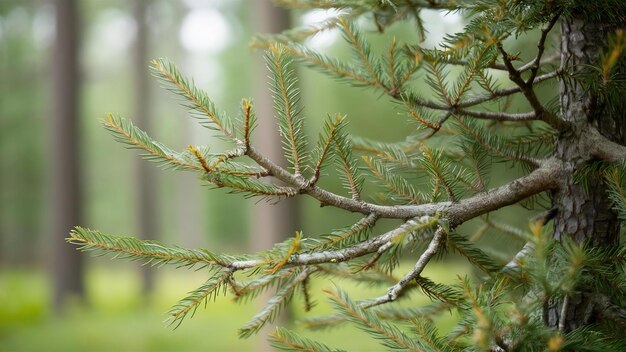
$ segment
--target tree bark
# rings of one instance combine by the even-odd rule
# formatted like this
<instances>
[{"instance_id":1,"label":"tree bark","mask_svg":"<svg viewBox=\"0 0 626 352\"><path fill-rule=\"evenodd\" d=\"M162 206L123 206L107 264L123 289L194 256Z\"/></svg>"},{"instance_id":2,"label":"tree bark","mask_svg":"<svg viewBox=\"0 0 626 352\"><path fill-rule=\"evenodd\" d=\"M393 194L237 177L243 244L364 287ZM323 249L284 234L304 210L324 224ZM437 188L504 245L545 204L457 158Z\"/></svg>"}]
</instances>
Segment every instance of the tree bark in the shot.
<instances>
[{"instance_id":1,"label":"tree bark","mask_svg":"<svg viewBox=\"0 0 626 352\"><path fill-rule=\"evenodd\" d=\"M280 242L293 235L297 229L298 220L297 199L291 198L283 200L276 204L260 202L254 205L251 214L252 231L249 237L252 241L251 246L253 251L267 250L276 243ZM267 70L264 59L260 57L257 60L257 77L255 100L254 106L258 120L258 124L255 133L257 137L252 142L265 156L284 167L286 162L281 145L281 138L278 131L272 99L269 91ZM278 33L290 27L290 19L288 11L277 6L268 0L256 0L252 6L255 32L262 33ZM257 346L257 351L269 351L273 350L264 337ZM258 336L265 336L271 331L269 327ZM271 297L261 297L265 301ZM285 314L289 314L287 309ZM283 315L282 320L286 320Z\"/></svg>"},{"instance_id":2,"label":"tree bark","mask_svg":"<svg viewBox=\"0 0 626 352\"><path fill-rule=\"evenodd\" d=\"M79 110L79 70L78 49L80 28L79 21L79 13L76 0L56 0L56 43L53 67L54 72L53 85L53 139L52 185L53 189L52 200L53 223L52 228L54 254L53 263L54 291L54 304L56 309L60 309L69 295L83 296L83 256L64 241L72 227L82 223L82 185L79 164L80 153Z\"/></svg>"},{"instance_id":3,"label":"tree bark","mask_svg":"<svg viewBox=\"0 0 626 352\"><path fill-rule=\"evenodd\" d=\"M574 173L593 160L584 143L580 143L582 134L588 133L588 125L594 126L603 136L622 145L626 144L625 136L626 120L625 109L609 109L602 103L603 99L591 90L572 79L566 79L560 83L561 113L564 119L572 124L572 128L560 136L556 150L557 157L565 162L568 169L559 189L553 195L553 204L558 210L554 225L554 238L560 241L567 237L574 239L577 243L586 243L592 248L612 247L619 244L620 223L607 196L607 188L599 174L592 174L585 178L585 182L575 182ZM577 73L591 66L600 67L600 53L605 48L609 34L615 30L615 25L586 20L583 16L574 16L562 20L561 26L561 66L569 73ZM599 318L592 297L592 288L579 287L577 291L569 297L566 309L562 310L562 303L555 299L549 304L545 318L549 326L558 327L566 331L597 322Z\"/></svg>"},{"instance_id":4,"label":"tree bark","mask_svg":"<svg viewBox=\"0 0 626 352\"><path fill-rule=\"evenodd\" d=\"M134 62L135 108L135 120L138 126L150 135L152 128L151 118L150 90L148 68L148 30L146 17L147 7L149 0L134 0L133 12L137 28L134 57ZM136 176L137 190L136 204L138 224L138 236L142 239L158 239L157 192L157 184L154 166L144 160L138 159L136 163ZM142 265L142 286L144 294L150 292L154 285L154 269L147 265Z\"/></svg>"}]
</instances>

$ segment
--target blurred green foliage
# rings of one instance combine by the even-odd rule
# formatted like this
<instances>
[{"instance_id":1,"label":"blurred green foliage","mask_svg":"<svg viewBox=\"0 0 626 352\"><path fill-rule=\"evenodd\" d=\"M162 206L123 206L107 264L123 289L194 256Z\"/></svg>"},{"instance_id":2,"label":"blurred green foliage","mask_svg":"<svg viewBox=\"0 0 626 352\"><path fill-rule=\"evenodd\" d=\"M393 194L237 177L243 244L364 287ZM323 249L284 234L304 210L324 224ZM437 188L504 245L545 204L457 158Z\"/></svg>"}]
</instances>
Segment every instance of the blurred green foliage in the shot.
<instances>
[{"instance_id":1,"label":"blurred green foliage","mask_svg":"<svg viewBox=\"0 0 626 352\"><path fill-rule=\"evenodd\" d=\"M234 303L231 296L219 297L216 302L208 302L206 309L200 308L195 316L174 330L164 324L164 312L178 300L205 279L203 273L199 272L164 269L159 271L156 288L148 299L141 296L140 277L138 270L129 270L128 265L94 266L88 272L86 303L73 302L60 317L52 314L48 302L50 298L50 282L42 272L22 270L0 272L0 323L0 346L2 351L118 351L122 352L161 351L250 351L255 345L254 338L243 340L238 338L237 331L260 307L254 303L240 304ZM350 351L382 350L379 345L372 345L366 334L349 325L344 325L328 331L311 331L296 323L293 328L307 336ZM333 284L313 281L312 291L319 297L313 310L305 315L302 302L296 298L292 303L292 314L296 319L312 315L323 315L332 313L330 306L323 297L321 290ZM448 283L453 282L466 273L463 265L436 264L430 267L426 275ZM354 298L365 298L385 291L386 287L366 287L345 282L339 282ZM437 323L443 332L452 327L455 317L448 316ZM418 302L428 303L428 298L422 295ZM402 269L408 270L412 263L406 263ZM255 338L266 338L262 334Z\"/></svg>"}]
</instances>

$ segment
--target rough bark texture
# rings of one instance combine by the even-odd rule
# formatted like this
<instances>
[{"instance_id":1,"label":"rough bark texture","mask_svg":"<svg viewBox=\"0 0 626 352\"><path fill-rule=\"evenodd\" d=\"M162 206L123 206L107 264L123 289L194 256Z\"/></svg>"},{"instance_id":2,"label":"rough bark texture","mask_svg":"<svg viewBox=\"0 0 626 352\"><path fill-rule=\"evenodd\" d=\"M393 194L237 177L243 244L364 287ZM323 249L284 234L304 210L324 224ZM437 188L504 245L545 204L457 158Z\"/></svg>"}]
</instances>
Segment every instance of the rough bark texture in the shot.
<instances>
[{"instance_id":1,"label":"rough bark texture","mask_svg":"<svg viewBox=\"0 0 626 352\"><path fill-rule=\"evenodd\" d=\"M568 169L557 192L553 193L553 204L559 210L554 222L554 238L560 241L568 235L578 243L587 242L593 247L609 247L619 244L620 224L607 197L606 187L600 176L590 175L586 187L581 183L575 183L574 172L592 160L589 149L582 141L581 135L588 132L588 124L595 126L602 135L615 142L624 144L626 117L623 113L608 113L607 109L600 103L601 100L588 89L572 80L563 80L560 87L562 117L573 125L572 129L561 135L557 145L556 156L565 162ZM605 23L600 23L579 18L567 18L562 21L561 28L562 33L561 56L562 67L569 72L577 72L589 65L598 66L600 61L600 54L607 41L608 35L615 27ZM562 302L551 302L547 311L546 320L550 326L559 327L567 331L598 321L591 298L592 293L589 288L582 288L570 298L565 311L565 320L561 322Z\"/></svg>"},{"instance_id":2,"label":"rough bark texture","mask_svg":"<svg viewBox=\"0 0 626 352\"><path fill-rule=\"evenodd\" d=\"M52 176L53 192L52 197L54 249L53 269L54 285L54 300L55 308L59 309L69 294L83 296L83 256L64 241L72 227L82 223L81 209L82 191L79 164L79 96L78 32L80 34L77 4L76 0L57 0L56 5L56 45L54 55L54 77L53 96L54 106Z\"/></svg>"}]
</instances>

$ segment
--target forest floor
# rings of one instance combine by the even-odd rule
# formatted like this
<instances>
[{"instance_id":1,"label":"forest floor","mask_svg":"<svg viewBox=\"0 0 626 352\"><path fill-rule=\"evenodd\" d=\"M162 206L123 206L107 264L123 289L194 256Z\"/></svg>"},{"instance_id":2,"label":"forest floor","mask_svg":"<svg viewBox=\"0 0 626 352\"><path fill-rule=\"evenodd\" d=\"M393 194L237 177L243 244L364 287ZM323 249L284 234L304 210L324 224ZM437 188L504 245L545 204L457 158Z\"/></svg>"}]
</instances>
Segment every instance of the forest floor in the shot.
<instances>
[{"instance_id":1,"label":"forest floor","mask_svg":"<svg viewBox=\"0 0 626 352\"><path fill-rule=\"evenodd\" d=\"M204 278L201 272L159 269L154 290L147 298L141 294L140 275L138 270L130 270L125 266L116 264L110 267L95 265L88 270L86 303L71 302L62 315L54 315L50 306L50 281L43 272L28 270L0 271L0 351L12 352L33 351L109 351L132 352L165 351L254 351L262 336L245 339L238 338L237 329L243 326L259 310L261 302L257 301L240 304L233 302L232 296L221 297L198 310L193 318L187 319L175 330L163 323L166 318L165 312L187 293L202 284ZM320 331L309 331L296 322L291 328L332 347L353 351L384 351L383 346L377 344L375 340L353 327L345 325ZM440 282L458 282L457 277L465 275L467 270L463 263L432 263L425 276ZM305 316L317 316L333 313L321 290L334 284L317 279L313 281L312 292L317 305ZM356 299L374 297L385 293L386 287L371 287L333 280L339 286L343 288ZM296 296L291 305L291 314L297 318L304 317L302 300ZM438 322L439 328L447 332L452 326L454 317L445 312L445 316ZM410 303L426 304L429 299L419 294ZM402 273L408 270L412 264L406 263L396 273Z\"/></svg>"}]
</instances>

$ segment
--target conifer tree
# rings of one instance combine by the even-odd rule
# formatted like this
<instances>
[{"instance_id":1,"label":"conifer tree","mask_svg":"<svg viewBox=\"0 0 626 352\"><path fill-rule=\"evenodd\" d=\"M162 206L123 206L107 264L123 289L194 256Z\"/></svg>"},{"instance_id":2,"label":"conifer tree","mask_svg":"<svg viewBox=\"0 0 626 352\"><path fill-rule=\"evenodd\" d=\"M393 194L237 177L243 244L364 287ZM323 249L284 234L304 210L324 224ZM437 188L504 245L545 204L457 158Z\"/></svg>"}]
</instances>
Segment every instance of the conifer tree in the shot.
<instances>
[{"instance_id":1,"label":"conifer tree","mask_svg":"<svg viewBox=\"0 0 626 352\"><path fill-rule=\"evenodd\" d=\"M200 145L177 152L152 139L128 120L109 114L104 124L119 141L139 150L145 158L168 168L195 172L206 184L274 202L290 197L310 197L337 211L363 214L361 220L323 236L296 232L292 238L265 252L243 255L220 254L204 249L188 249L76 227L67 240L83 250L109 253L158 266L169 264L206 271L207 282L177 303L168 314L176 326L205 302L227 293L245 301L268 289L274 294L264 308L239 330L242 337L249 337L274 318L295 295L311 307L310 281L335 277L388 286L387 294L358 302L336 285L324 291L337 313L333 316L309 319L310 325L354 324L388 349L419 351L626 351L625 265L626 249L620 242L621 223L626 219L626 113L625 92L626 4L621 0L584 1L580 0L280 0L282 4L295 9L339 8L338 16L313 27L291 29L279 35L258 36L253 44L265 49L278 125L289 167L285 169L256 150L254 143L255 111L251 99L243 99L237 119L218 109L210 98L171 63L162 59L152 61L152 73L183 99L197 121L231 143L231 149L216 153ZM305 120L294 69L297 64L307 65L357 89L372 89L398 104L410 122L410 135L399 143L385 143L350 135L345 127L352 118L339 113L328 115L316 141L308 141L304 133ZM429 49L420 44L428 34L421 20L425 10L461 13L467 21L463 32L448 35L437 48ZM525 243L519 252L504 261L483 248L458 226L470 221L480 224L481 229L500 233ZM424 276L424 269L433 259L444 260L454 254L465 257L480 274L447 285ZM340 31L353 56L344 61L307 46L305 39L332 28ZM277 349L331 352L335 349L280 327L269 337ZM410 23L416 34L414 42L389 41L385 50L373 50L367 27L383 33L397 22ZM533 206L538 214L525 229L497 221L486 215L505 206ZM519 166L525 174L494 187L488 180L495 162ZM458 313L457 326L449 333L439 333L432 320L449 310ZM398 299L410 299L410 292L421 292L433 302L425 306L397 306ZM337 176L346 190L336 194L319 185L320 179ZM376 224L381 219L396 219L397 227L381 232ZM420 252L411 269L403 273L398 263ZM514 112L510 105L514 97L525 102ZM427 83L429 94L417 90L419 81ZM515 49L520 40L532 41L534 45ZM542 197L550 202L532 202Z\"/></svg>"}]
</instances>

